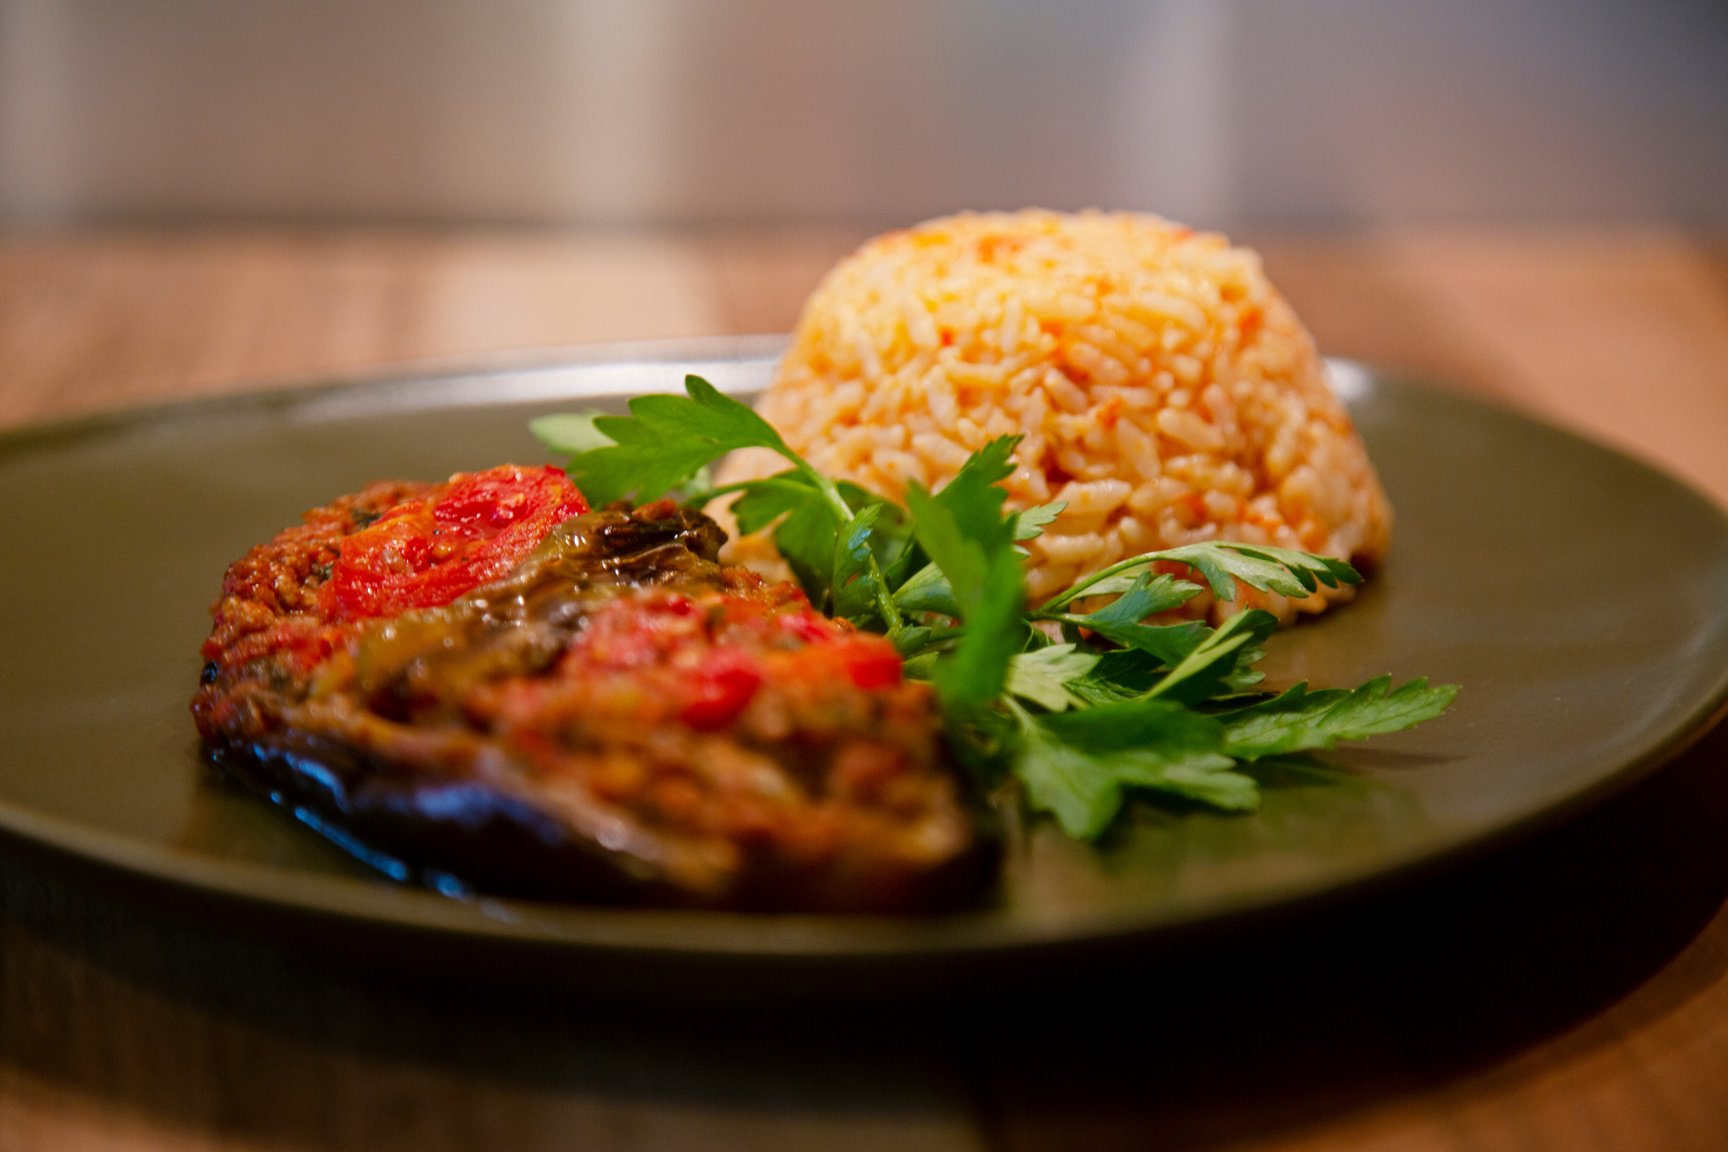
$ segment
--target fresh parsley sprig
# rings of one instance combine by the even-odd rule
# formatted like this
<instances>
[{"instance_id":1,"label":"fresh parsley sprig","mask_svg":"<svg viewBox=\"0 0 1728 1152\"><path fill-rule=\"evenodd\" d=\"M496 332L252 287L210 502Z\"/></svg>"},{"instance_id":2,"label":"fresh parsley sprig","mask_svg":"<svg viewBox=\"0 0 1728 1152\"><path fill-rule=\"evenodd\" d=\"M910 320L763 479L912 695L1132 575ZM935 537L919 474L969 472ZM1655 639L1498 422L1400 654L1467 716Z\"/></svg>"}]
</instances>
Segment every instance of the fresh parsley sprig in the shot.
<instances>
[{"instance_id":1,"label":"fresh parsley sprig","mask_svg":"<svg viewBox=\"0 0 1728 1152\"><path fill-rule=\"evenodd\" d=\"M831 609L837 571L849 582L862 575L869 602L889 628L901 627L902 618L885 584L876 554L866 547L862 555L842 544L847 539L868 541L889 505L853 487L854 499L865 496L856 510L839 485L790 449L778 432L751 408L722 394L703 378L690 374L685 381L687 396L649 395L629 401L630 416L550 417L530 426L552 449L572 453L567 472L592 504L599 507L630 496L642 502L679 491L725 454L747 448L769 449L787 460L793 468L766 480L708 490L706 497L741 491L741 523L762 523L779 519L775 540L815 602ZM596 445L597 436L611 442Z\"/></svg>"},{"instance_id":2,"label":"fresh parsley sprig","mask_svg":"<svg viewBox=\"0 0 1728 1152\"><path fill-rule=\"evenodd\" d=\"M533 421L532 430L553 450L570 456L569 473L593 504L674 495L698 504L728 494L741 532L767 531L815 606L894 640L910 676L927 678L937 690L950 743L965 763L1017 779L1031 808L1050 814L1068 835L1090 840L1107 830L1131 793L1152 793L1228 811L1252 811L1260 797L1252 766L1410 727L1446 711L1458 689L1417 679L1396 687L1384 676L1351 690L1292 687L1278 694L1255 692L1263 676L1255 667L1278 623L1272 614L1250 608L1213 629L1194 619L1159 623L1205 590L1229 603L1243 586L1292 598L1361 581L1344 561L1268 546L1216 541L1145 553L1108 566L1038 604L1027 603L1023 547L1062 513L1059 503L1008 513L1001 484L1012 472L1016 437L997 438L973 455L950 482L933 492L912 484L903 508L854 484L827 478L792 450L766 420L697 376L688 376L685 396L649 396L630 401L630 416L555 415ZM744 448L768 448L791 466L767 478L715 487L707 470L720 456Z\"/></svg>"}]
</instances>

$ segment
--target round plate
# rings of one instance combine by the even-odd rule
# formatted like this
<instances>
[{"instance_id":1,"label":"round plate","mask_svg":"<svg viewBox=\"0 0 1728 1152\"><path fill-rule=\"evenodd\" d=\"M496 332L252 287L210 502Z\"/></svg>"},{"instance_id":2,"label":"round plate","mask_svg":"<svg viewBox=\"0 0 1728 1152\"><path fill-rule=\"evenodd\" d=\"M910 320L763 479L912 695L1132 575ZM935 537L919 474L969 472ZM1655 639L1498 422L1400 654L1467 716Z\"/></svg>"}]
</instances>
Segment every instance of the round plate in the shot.
<instances>
[{"instance_id":1,"label":"round plate","mask_svg":"<svg viewBox=\"0 0 1728 1152\"><path fill-rule=\"evenodd\" d=\"M998 901L975 912L932 920L741 916L454 899L388 881L272 808L208 778L188 713L211 602L226 564L312 507L381 476L424 478L545 456L525 430L529 416L562 408L619 407L630 394L678 390L687 371L744 394L766 381L777 340L602 349L556 363L404 378L100 417L0 436L0 505L7 517L0 594L0 832L201 916L404 966L680 994L927 990L1172 936L1400 876L1567 814L1673 756L1708 724L1728 694L1728 520L1703 498L1639 463L1513 414L1338 362L1332 366L1399 513L1393 558L1352 605L1278 636L1265 666L1273 680L1349 686L1382 672L1463 684L1455 709L1438 721L1339 755L1350 771L1336 779L1277 781L1251 817L1140 807L1100 846L1073 844L1043 824L1013 837Z\"/></svg>"}]
</instances>

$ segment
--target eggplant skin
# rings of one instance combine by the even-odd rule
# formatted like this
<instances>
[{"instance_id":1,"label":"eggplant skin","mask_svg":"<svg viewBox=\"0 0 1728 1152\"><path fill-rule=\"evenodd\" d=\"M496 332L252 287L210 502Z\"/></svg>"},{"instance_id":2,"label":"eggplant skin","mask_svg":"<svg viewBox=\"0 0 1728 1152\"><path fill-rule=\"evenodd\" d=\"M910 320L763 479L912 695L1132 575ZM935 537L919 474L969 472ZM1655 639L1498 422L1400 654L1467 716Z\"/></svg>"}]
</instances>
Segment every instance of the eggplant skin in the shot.
<instances>
[{"instance_id":1,"label":"eggplant skin","mask_svg":"<svg viewBox=\"0 0 1728 1152\"><path fill-rule=\"evenodd\" d=\"M320 592L352 537L405 502L435 500L446 486L384 483L320 508L228 569L192 710L212 766L392 874L455 879L477 891L552 900L756 911L909 914L950 910L980 901L998 871L999 839L945 751L935 700L927 685L904 680L891 644L815 613L796 589L716 562L722 531L702 514L667 503L583 513L559 523L524 561L445 604L347 619Z\"/></svg>"},{"instance_id":2,"label":"eggplant skin","mask_svg":"<svg viewBox=\"0 0 1728 1152\"><path fill-rule=\"evenodd\" d=\"M973 904L993 878L997 862L996 839L980 839L929 868L868 889L831 874L768 866L752 872L721 901L668 882L651 868L572 831L533 802L472 781L416 781L399 774L332 767L353 761L340 750L320 746L297 751L280 742L248 748L208 748L209 765L221 776L295 813L304 823L362 861L393 875L449 891L452 878L465 890L536 900L607 906L713 908L744 912L799 912L909 915L948 912Z\"/></svg>"}]
</instances>

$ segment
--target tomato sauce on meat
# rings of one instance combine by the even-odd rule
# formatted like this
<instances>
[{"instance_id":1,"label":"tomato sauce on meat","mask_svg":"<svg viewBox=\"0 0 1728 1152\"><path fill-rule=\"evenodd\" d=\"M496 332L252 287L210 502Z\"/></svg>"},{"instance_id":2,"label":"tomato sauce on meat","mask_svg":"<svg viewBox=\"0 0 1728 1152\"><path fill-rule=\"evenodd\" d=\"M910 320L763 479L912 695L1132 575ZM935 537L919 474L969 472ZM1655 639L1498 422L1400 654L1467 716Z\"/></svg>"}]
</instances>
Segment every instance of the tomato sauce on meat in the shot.
<instances>
[{"instance_id":1,"label":"tomato sauce on meat","mask_svg":"<svg viewBox=\"0 0 1728 1152\"><path fill-rule=\"evenodd\" d=\"M589 510L586 501L561 470L547 467L528 469L507 466L457 478L441 490L394 506L368 526L346 538L319 595L319 609L327 618L344 619L393 615L409 609L442 606L490 579L504 575L531 552L558 522Z\"/></svg>"},{"instance_id":2,"label":"tomato sauce on meat","mask_svg":"<svg viewBox=\"0 0 1728 1152\"><path fill-rule=\"evenodd\" d=\"M667 502L594 512L560 470L505 466L435 484L381 483L326 505L233 564L224 579L193 712L215 764L264 793L309 811L340 838L415 868L457 875L484 889L581 900L780 910L903 912L951 906L976 894L992 853L945 752L929 686L906 680L892 644L816 613L797 589L716 562L722 532L702 514Z\"/></svg>"}]
</instances>

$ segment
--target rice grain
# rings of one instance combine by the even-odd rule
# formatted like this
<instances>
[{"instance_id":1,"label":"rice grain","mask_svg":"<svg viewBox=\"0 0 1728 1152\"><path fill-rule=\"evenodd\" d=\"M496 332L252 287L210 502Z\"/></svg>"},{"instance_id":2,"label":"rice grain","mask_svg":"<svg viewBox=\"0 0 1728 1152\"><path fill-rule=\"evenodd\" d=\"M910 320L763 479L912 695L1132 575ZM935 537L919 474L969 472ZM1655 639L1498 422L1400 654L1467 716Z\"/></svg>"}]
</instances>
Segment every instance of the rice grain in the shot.
<instances>
[{"instance_id":1,"label":"rice grain","mask_svg":"<svg viewBox=\"0 0 1728 1152\"><path fill-rule=\"evenodd\" d=\"M1043 537L1030 542L1029 590L1034 599L1050 595L1087 573L1136 552L1219 538L1297 548L1372 566L1387 550L1392 512L1349 416L1326 382L1324 365L1308 333L1265 276L1256 253L1150 215L1027 211L950 216L873 239L832 270L806 305L787 354L758 408L813 465L899 500L912 482L938 488L989 436L1023 435L1007 490L1015 509L1061 498L1070 508ZM1256 604L1284 616L1321 609L1348 589L1295 601L1249 593L1212 614ZM726 480L778 471L778 460L746 452L727 464ZM741 557L762 554L743 541Z\"/></svg>"}]
</instances>

